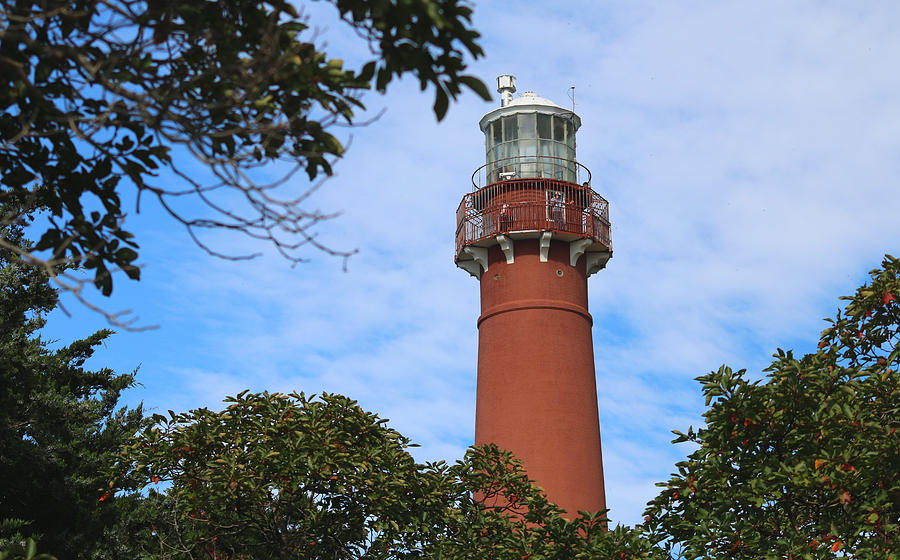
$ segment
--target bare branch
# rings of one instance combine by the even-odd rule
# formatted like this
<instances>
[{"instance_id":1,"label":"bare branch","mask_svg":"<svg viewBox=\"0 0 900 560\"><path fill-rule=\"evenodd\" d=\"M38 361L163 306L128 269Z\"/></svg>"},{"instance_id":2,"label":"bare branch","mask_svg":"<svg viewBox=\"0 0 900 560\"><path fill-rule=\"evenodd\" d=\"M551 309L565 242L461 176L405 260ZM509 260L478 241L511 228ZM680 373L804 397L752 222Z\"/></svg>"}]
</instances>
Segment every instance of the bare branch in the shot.
<instances>
[{"instance_id":1,"label":"bare branch","mask_svg":"<svg viewBox=\"0 0 900 560\"><path fill-rule=\"evenodd\" d=\"M76 276L69 271L78 264L74 259L60 258L43 259L37 256L31 251L25 249L0 237L0 248L6 249L19 257L22 261L40 269L46 273L52 285L59 290L74 297L78 303L90 310L104 317L110 325L129 332L138 332L157 329L159 325L138 325L139 318L129 309L112 312L94 304L85 297L85 288L91 284L90 280ZM58 301L57 307L67 316L72 316L62 301Z\"/></svg>"}]
</instances>

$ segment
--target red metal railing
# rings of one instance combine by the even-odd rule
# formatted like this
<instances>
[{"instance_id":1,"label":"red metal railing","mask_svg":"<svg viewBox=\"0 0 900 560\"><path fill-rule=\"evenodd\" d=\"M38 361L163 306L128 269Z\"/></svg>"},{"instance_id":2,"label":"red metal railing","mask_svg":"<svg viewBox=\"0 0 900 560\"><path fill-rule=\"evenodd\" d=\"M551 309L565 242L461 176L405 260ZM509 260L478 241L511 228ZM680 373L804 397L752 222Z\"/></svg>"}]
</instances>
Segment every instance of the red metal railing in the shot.
<instances>
[{"instance_id":1,"label":"red metal railing","mask_svg":"<svg viewBox=\"0 0 900 560\"><path fill-rule=\"evenodd\" d=\"M612 251L611 241L608 202L588 186L559 180L544 178L524 178L501 181L490 184L464 196L457 210L456 257L461 252L463 247L500 234L525 231L547 231L572 234L581 237L590 238Z\"/></svg>"}]
</instances>

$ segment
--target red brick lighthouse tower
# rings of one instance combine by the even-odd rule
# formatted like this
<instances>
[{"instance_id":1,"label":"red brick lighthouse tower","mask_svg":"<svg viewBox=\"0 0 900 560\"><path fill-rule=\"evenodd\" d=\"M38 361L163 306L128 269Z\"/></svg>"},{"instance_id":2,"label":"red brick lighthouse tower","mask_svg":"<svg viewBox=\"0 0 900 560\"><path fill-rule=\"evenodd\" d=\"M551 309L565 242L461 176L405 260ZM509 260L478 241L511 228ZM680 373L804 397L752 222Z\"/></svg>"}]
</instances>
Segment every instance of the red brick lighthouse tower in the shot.
<instances>
[{"instance_id":1,"label":"red brick lighthouse tower","mask_svg":"<svg viewBox=\"0 0 900 560\"><path fill-rule=\"evenodd\" d=\"M588 311L587 278L604 267L612 254L607 201L591 189L590 172L575 160L575 135L581 123L578 115L530 92L513 99L516 78L507 75L497 78L503 105L487 113L479 123L486 139L486 164L473 173L473 191L465 195L457 211L455 263L480 281L480 303L475 444L494 443L520 457L530 477L545 490L551 500L574 516L578 510L598 511L606 508L591 328L592 318Z\"/></svg>"}]
</instances>

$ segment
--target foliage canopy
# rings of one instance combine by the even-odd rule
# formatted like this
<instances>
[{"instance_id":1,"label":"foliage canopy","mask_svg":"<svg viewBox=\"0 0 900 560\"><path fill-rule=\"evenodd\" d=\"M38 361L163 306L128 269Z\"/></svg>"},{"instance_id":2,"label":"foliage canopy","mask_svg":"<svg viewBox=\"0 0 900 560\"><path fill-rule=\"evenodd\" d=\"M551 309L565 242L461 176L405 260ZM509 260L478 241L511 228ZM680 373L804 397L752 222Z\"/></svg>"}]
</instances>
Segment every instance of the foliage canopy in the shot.
<instances>
[{"instance_id":1,"label":"foliage canopy","mask_svg":"<svg viewBox=\"0 0 900 560\"><path fill-rule=\"evenodd\" d=\"M133 473L150 485L167 484L164 509L147 545L154 554L175 558L211 555L223 558L279 558L283 557L362 558L387 557L389 549L418 550L429 527L439 519L442 509L437 477L430 471L421 470L405 449L408 441L345 397L324 394L320 400L312 400L301 394L244 394L226 400L228 406L220 412L201 409L168 417L154 415L155 425L122 452L118 472Z\"/></svg>"},{"instance_id":2,"label":"foliage canopy","mask_svg":"<svg viewBox=\"0 0 900 560\"><path fill-rule=\"evenodd\" d=\"M363 411L354 401L338 395L309 396L245 392L227 400L228 406L221 413L200 409L188 413L154 417L156 422L124 449L114 474L134 477L150 486L170 484L165 490L150 493L158 514L138 539L141 552L162 558L209 557L226 559L267 558L377 559L400 558L531 558L658 557L661 552L637 532L621 527L607 533L603 512L586 513L574 521L566 521L508 453L491 446L470 449L463 460L451 466L444 463L417 464L407 451L408 441L373 414Z\"/></svg>"},{"instance_id":3,"label":"foliage canopy","mask_svg":"<svg viewBox=\"0 0 900 560\"><path fill-rule=\"evenodd\" d=\"M887 255L881 268L870 272L871 282L861 287L823 332L817 352L796 359L792 353L779 350L764 382L748 380L743 370L735 372L726 367L699 378L709 407L704 428L677 434L676 442L690 441L700 446L677 470L645 512L658 540L665 539L686 558L834 558L848 555L857 558L896 558L900 550L900 318L900 260Z\"/></svg>"},{"instance_id":4,"label":"foliage canopy","mask_svg":"<svg viewBox=\"0 0 900 560\"><path fill-rule=\"evenodd\" d=\"M24 536L40 540L41 551L51 551L61 559L85 557L104 548L103 533L119 519L120 507L105 508L97 501L107 482L105 472L115 460L119 447L136 432L143 422L142 409L116 409L122 391L135 383L132 375L119 375L109 369L91 371L83 367L85 362L112 332L104 330L55 350L39 334L47 313L56 306L56 297L43 270L24 263L12 252L0 246L0 482L0 550L6 544L22 542ZM28 248L20 227L4 226L0 230L3 240ZM26 545L20 553L27 555L32 546Z\"/></svg>"}]
</instances>

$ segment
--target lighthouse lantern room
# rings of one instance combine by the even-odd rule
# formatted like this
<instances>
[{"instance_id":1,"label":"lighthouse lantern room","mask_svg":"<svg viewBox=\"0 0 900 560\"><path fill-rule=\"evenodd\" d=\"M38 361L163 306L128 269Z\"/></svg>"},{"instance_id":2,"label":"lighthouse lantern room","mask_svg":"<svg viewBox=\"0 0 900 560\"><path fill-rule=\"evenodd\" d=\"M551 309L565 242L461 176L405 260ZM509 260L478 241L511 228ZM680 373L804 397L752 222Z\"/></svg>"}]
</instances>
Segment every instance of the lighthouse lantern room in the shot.
<instances>
[{"instance_id":1,"label":"lighthouse lantern room","mask_svg":"<svg viewBox=\"0 0 900 560\"><path fill-rule=\"evenodd\" d=\"M502 106L485 114L479 124L485 136L486 163L472 174L472 191L464 197L457 211L456 264L479 279L484 270L483 249L495 244L507 245L507 239L541 238L545 250L553 237L566 242L579 240L572 255L587 253L587 274L591 275L604 267L612 254L607 201L591 189L591 172L576 161L576 133L582 123L577 114L531 92L512 98L516 89L514 76L506 75L498 77L498 90L501 94Z\"/></svg>"}]
</instances>

